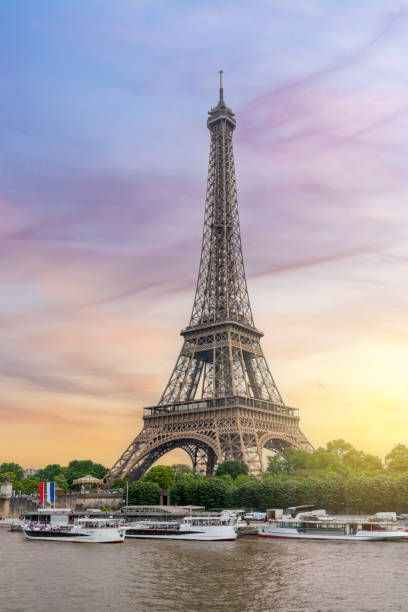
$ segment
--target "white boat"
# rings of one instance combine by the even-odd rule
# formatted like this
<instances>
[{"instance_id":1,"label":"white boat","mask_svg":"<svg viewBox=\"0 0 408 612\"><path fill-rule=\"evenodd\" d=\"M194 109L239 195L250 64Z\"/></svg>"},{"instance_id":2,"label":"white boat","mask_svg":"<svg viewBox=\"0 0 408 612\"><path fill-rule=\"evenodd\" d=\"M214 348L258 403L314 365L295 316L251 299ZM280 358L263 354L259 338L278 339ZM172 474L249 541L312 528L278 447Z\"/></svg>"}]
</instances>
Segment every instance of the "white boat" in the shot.
<instances>
[{"instance_id":1,"label":"white boat","mask_svg":"<svg viewBox=\"0 0 408 612\"><path fill-rule=\"evenodd\" d=\"M125 527L126 533L126 538L161 539L208 541L235 540L237 537L236 527L224 521L220 520L220 517L186 517L180 522L160 522L150 521L131 523Z\"/></svg>"},{"instance_id":2,"label":"white boat","mask_svg":"<svg viewBox=\"0 0 408 612\"><path fill-rule=\"evenodd\" d=\"M232 525L236 530L242 527L247 527L248 522L242 518L244 511L225 509L227 510L223 510L219 516L220 521L224 524Z\"/></svg>"},{"instance_id":3,"label":"white boat","mask_svg":"<svg viewBox=\"0 0 408 612\"><path fill-rule=\"evenodd\" d=\"M351 520L344 519L340 520L333 519L326 517L319 519L312 520L305 516L305 518L297 517L293 519L271 520L269 524L261 525L258 531L259 536L265 538L275 538L313 540L369 541L396 540L408 538L408 534L402 530L394 529L391 523L387 522L381 522Z\"/></svg>"},{"instance_id":4,"label":"white boat","mask_svg":"<svg viewBox=\"0 0 408 612\"><path fill-rule=\"evenodd\" d=\"M255 512L251 512L247 513L244 515L244 519L250 521L264 521L266 517L266 512L257 511Z\"/></svg>"},{"instance_id":5,"label":"white boat","mask_svg":"<svg viewBox=\"0 0 408 612\"><path fill-rule=\"evenodd\" d=\"M60 521L52 523L24 523L22 528L25 538L29 540L34 540L83 543L119 543L124 541L125 537L125 528L108 519L98 518L82 518L71 524Z\"/></svg>"}]
</instances>

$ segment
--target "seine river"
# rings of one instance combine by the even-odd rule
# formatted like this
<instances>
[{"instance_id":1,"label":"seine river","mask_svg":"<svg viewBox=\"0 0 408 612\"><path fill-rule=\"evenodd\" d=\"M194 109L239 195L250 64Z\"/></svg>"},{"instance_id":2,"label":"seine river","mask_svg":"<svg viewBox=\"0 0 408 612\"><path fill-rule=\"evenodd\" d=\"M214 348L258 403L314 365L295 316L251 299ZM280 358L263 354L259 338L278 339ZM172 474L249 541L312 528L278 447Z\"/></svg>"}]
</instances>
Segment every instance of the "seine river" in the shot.
<instances>
[{"instance_id":1,"label":"seine river","mask_svg":"<svg viewBox=\"0 0 408 612\"><path fill-rule=\"evenodd\" d=\"M132 611L229 612L238 611L309 612L408 611L408 542L354 543L276 541L245 537L235 542L213 543L130 540L122 544L102 544L88 545L24 541L21 533L10 533L0 528L0 612L74 612Z\"/></svg>"}]
</instances>

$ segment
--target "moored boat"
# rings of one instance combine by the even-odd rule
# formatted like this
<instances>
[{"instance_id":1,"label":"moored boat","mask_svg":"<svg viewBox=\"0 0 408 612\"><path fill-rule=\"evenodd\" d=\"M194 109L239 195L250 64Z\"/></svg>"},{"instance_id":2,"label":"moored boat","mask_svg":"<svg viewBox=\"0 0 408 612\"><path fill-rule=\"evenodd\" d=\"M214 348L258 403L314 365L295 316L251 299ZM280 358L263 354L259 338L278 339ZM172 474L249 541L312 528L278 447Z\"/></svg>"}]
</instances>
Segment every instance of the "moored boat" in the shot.
<instances>
[{"instance_id":1,"label":"moored boat","mask_svg":"<svg viewBox=\"0 0 408 612\"><path fill-rule=\"evenodd\" d=\"M29 522L24 522L22 526L24 537L28 540L57 541L57 542L117 543L123 542L125 538L125 530L123 526L118 526L116 522L108 519L98 518L82 518L78 519L74 522L70 522L71 515L70 511L60 512L53 510L48 510L47 521Z\"/></svg>"},{"instance_id":2,"label":"moored boat","mask_svg":"<svg viewBox=\"0 0 408 612\"><path fill-rule=\"evenodd\" d=\"M126 533L126 538L161 539L208 541L235 540L237 537L236 527L217 517L200 516L202 517L186 517L180 522L162 522L150 521L131 523L125 527Z\"/></svg>"},{"instance_id":3,"label":"moored boat","mask_svg":"<svg viewBox=\"0 0 408 612\"><path fill-rule=\"evenodd\" d=\"M259 527L258 536L265 538L270 538L312 540L367 541L400 540L408 538L408 534L402 530L393 528L392 524L388 522L375 522L368 520L364 521L348 520L340 520L324 518L309 521L307 517L303 519L297 517L293 519L273 520L266 524Z\"/></svg>"}]
</instances>

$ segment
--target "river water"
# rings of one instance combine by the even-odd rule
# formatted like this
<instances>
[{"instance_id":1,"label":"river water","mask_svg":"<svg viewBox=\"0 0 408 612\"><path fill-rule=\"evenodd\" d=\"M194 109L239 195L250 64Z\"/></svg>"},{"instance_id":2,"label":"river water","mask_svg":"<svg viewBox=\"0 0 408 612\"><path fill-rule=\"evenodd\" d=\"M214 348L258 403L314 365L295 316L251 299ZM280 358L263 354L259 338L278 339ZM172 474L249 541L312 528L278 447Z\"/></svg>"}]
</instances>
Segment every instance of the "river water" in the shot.
<instances>
[{"instance_id":1,"label":"river water","mask_svg":"<svg viewBox=\"0 0 408 612\"><path fill-rule=\"evenodd\" d=\"M408 542L355 543L270 540L248 537L232 542L182 542L139 540L129 540L122 544L82 544L25 541L21 533L10 533L5 529L0 529L0 612L83 612L124 611L233 612L237 611L294 612L340 612L408 611Z\"/></svg>"}]
</instances>

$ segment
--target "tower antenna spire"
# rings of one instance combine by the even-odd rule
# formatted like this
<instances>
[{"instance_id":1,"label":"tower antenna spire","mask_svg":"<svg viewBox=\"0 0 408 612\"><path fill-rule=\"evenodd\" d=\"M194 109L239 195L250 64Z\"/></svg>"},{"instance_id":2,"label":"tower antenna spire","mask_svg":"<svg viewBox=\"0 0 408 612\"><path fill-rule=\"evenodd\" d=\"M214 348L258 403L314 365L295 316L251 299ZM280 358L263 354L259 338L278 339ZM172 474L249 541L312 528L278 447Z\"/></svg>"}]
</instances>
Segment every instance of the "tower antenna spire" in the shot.
<instances>
[{"instance_id":1,"label":"tower antenna spire","mask_svg":"<svg viewBox=\"0 0 408 612\"><path fill-rule=\"evenodd\" d=\"M223 70L219 70L220 79L220 83L219 94L220 98L219 101L222 102L224 101L223 94L223 85L222 76L224 72Z\"/></svg>"}]
</instances>

